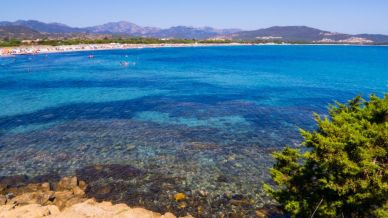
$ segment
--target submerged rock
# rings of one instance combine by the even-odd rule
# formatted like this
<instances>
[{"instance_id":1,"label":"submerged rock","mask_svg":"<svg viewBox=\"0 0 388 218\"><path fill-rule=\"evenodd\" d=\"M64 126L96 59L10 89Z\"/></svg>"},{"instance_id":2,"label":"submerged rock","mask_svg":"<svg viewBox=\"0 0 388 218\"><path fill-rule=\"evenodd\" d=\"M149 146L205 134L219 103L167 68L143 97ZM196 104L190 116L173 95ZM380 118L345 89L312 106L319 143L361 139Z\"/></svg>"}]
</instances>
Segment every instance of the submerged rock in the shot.
<instances>
[{"instance_id":1,"label":"submerged rock","mask_svg":"<svg viewBox=\"0 0 388 218\"><path fill-rule=\"evenodd\" d=\"M174 199L175 197L175 201L180 201L185 199L188 197L183 193L177 193L176 195L175 193Z\"/></svg>"}]
</instances>

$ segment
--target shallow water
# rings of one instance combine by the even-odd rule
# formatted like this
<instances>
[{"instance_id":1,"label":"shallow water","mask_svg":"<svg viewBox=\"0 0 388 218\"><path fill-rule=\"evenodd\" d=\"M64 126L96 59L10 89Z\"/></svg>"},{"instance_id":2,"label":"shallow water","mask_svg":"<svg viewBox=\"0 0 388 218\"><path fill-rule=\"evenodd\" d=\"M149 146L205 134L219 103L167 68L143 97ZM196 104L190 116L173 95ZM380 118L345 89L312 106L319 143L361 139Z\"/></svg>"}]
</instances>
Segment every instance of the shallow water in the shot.
<instances>
[{"instance_id":1,"label":"shallow water","mask_svg":"<svg viewBox=\"0 0 388 218\"><path fill-rule=\"evenodd\" d=\"M242 46L238 47L170 48L81 52L0 58L0 176L21 175L35 176L48 174L65 175L78 174L91 182L90 196L143 206L160 211L173 211L179 215L188 213L199 216L211 216L202 211L215 214L236 212L248 216L267 201L261 190L261 183L268 180L268 168L271 164L270 153L286 144L294 145L299 142L298 128L313 129L312 113L325 114L328 104L337 100L342 102L357 95L366 97L370 93L381 95L388 90L388 47L358 46ZM182 191L189 197L183 202L175 202L172 195ZM115 184L116 189L100 193L102 184ZM120 66L120 61L129 61L129 67ZM95 59L88 59L89 52L94 55ZM92 179L90 175L102 177Z\"/></svg>"}]
</instances>

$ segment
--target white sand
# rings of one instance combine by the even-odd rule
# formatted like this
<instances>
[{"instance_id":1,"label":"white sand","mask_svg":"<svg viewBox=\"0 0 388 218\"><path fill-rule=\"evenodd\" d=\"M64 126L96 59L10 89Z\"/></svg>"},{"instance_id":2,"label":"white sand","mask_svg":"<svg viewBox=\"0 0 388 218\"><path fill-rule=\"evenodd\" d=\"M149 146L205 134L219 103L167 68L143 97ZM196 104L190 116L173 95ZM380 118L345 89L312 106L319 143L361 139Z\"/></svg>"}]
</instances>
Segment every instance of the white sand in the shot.
<instances>
[{"instance_id":1,"label":"white sand","mask_svg":"<svg viewBox=\"0 0 388 218\"><path fill-rule=\"evenodd\" d=\"M70 45L52 46L38 45L30 46L10 47L0 48L0 56L7 56L29 54L56 53L63 52L86 51L104 50L123 49L132 49L151 48L174 47L193 47L216 46L233 46L246 45L248 44L232 43L226 43L190 44L126 44L113 43L109 44L88 44Z\"/></svg>"}]
</instances>

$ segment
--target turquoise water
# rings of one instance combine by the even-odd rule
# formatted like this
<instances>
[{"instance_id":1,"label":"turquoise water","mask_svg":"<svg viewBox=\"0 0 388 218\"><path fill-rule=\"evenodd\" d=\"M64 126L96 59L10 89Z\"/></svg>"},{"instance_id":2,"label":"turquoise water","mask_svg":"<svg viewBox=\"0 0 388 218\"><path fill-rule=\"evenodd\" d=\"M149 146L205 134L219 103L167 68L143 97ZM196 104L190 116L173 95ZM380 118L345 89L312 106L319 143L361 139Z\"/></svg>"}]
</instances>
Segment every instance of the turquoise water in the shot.
<instances>
[{"instance_id":1,"label":"turquoise water","mask_svg":"<svg viewBox=\"0 0 388 218\"><path fill-rule=\"evenodd\" d=\"M366 96L370 93L381 95L388 90L388 47L358 46L239 46L235 47L168 48L81 52L0 58L0 176L20 175L37 176L46 175L93 174L88 167L96 164L107 167L108 171L134 172L135 182L130 179L119 189L103 194L91 190L90 194L102 199L106 198L144 206L161 211L172 210L179 214L196 214L195 202L201 202L204 208L217 206L219 210L228 211L236 207L247 214L265 203L260 183L268 180L267 170L271 163L270 153L286 144L294 145L299 142L298 128L314 129L312 113L326 114L327 105L337 100L342 102L356 95ZM186 207L182 208L169 198L176 192L184 192L190 197ZM227 199L235 197L249 199L250 205L232 205ZM127 197L117 197L118 191L128 193L128 186L132 190ZM95 182L93 187L98 187L107 179L105 174L100 183ZM121 61L129 61L129 67L120 66ZM95 59L87 59L88 54L93 54Z\"/></svg>"}]
</instances>

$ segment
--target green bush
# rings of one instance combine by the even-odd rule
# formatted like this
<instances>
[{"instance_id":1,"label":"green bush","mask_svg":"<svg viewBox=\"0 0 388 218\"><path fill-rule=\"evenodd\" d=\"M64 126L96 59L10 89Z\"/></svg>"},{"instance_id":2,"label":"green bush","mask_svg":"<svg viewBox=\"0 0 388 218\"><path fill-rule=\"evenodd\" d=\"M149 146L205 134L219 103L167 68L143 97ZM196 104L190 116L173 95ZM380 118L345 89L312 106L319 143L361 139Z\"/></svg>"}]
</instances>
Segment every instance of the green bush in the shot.
<instances>
[{"instance_id":1,"label":"green bush","mask_svg":"<svg viewBox=\"0 0 388 218\"><path fill-rule=\"evenodd\" d=\"M13 40L6 40L4 41L0 40L0 47L8 47L17 46L21 45L21 41L19 40L11 39Z\"/></svg>"},{"instance_id":2,"label":"green bush","mask_svg":"<svg viewBox=\"0 0 388 218\"><path fill-rule=\"evenodd\" d=\"M315 113L315 118L317 125L317 130L311 132L300 130L304 140L300 148L286 147L283 151L274 153L275 163L270 172L276 187L265 184L265 188L280 204L287 213L297 217L388 217L388 93L382 98L372 95L369 101L365 101L361 97L357 97L346 104L331 105L329 111L329 117L321 117Z\"/></svg>"}]
</instances>

